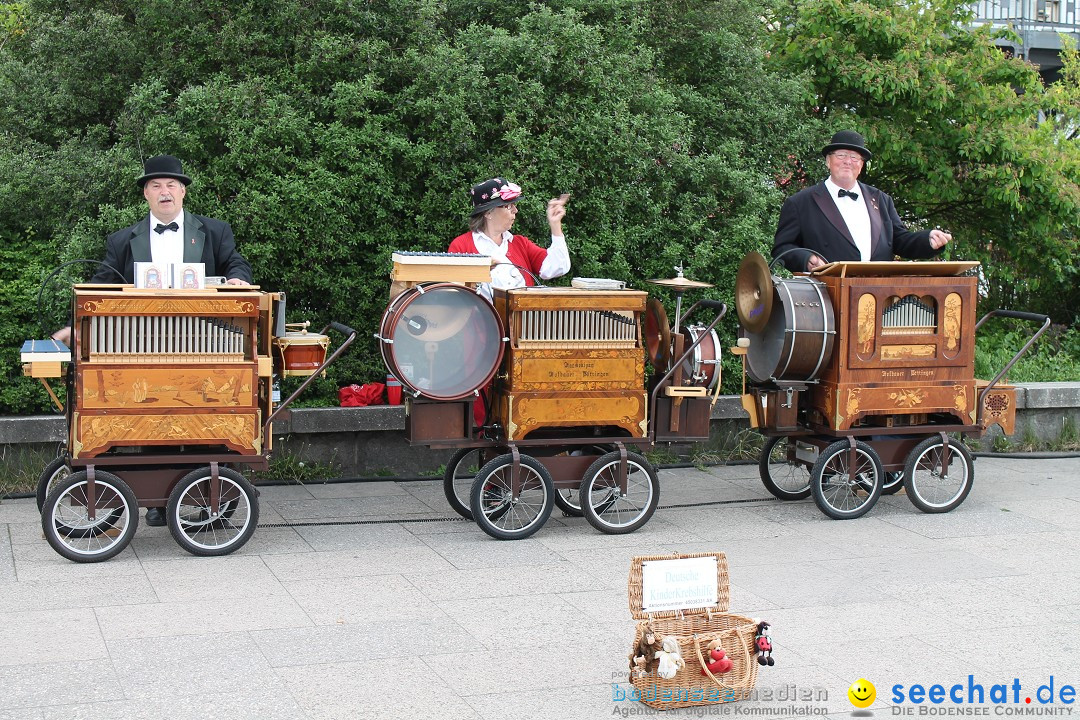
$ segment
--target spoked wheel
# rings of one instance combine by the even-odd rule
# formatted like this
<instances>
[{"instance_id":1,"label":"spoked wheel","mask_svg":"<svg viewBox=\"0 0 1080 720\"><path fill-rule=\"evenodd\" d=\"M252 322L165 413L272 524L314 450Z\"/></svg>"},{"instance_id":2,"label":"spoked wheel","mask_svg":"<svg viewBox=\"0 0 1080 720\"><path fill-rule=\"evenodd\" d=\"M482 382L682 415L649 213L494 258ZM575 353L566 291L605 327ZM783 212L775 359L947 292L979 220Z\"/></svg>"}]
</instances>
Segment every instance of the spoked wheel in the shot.
<instances>
[{"instance_id":1,"label":"spoked wheel","mask_svg":"<svg viewBox=\"0 0 1080 720\"><path fill-rule=\"evenodd\" d=\"M527 538L538 530L549 519L554 503L554 491L552 478L547 469L537 459L521 454L518 468L520 489L516 499L512 494L513 455L508 453L496 457L481 468L474 481L470 494L470 507L474 519L483 531L496 539L511 540Z\"/></svg>"},{"instance_id":2,"label":"spoked wheel","mask_svg":"<svg viewBox=\"0 0 1080 720\"><path fill-rule=\"evenodd\" d=\"M860 517L870 510L879 498L883 482L883 473L879 456L867 443L856 441L854 467L850 467L850 447L847 439L842 439L828 445L818 458L811 471L811 488L816 503L821 511L833 519L852 519Z\"/></svg>"},{"instance_id":3,"label":"spoked wheel","mask_svg":"<svg viewBox=\"0 0 1080 720\"><path fill-rule=\"evenodd\" d=\"M36 497L37 507L40 512L49 493L63 480L71 475L68 455L61 455L50 462L40 474L36 490Z\"/></svg>"},{"instance_id":4,"label":"spoked wheel","mask_svg":"<svg viewBox=\"0 0 1080 720\"><path fill-rule=\"evenodd\" d=\"M886 471L881 493L883 495L891 495L897 493L900 489L904 487L904 471Z\"/></svg>"},{"instance_id":5,"label":"spoked wheel","mask_svg":"<svg viewBox=\"0 0 1080 720\"><path fill-rule=\"evenodd\" d=\"M642 455L628 452L626 462L627 481L625 494L620 487L620 452L612 451L598 458L590 467L583 478L580 494L584 514L589 523L602 532L609 534L623 534L633 532L648 522L657 507L659 498L659 483L655 469Z\"/></svg>"},{"instance_id":6,"label":"spoked wheel","mask_svg":"<svg viewBox=\"0 0 1080 720\"><path fill-rule=\"evenodd\" d=\"M87 563L107 560L122 552L134 536L138 521L137 501L131 488L116 475L99 470L95 472L94 492L95 502L95 517L90 520L88 511L89 479L86 471L75 472L55 485L44 501L41 513L42 526L46 539L56 552L72 561Z\"/></svg>"},{"instance_id":7,"label":"spoked wheel","mask_svg":"<svg viewBox=\"0 0 1080 720\"><path fill-rule=\"evenodd\" d=\"M217 556L229 554L240 548L249 540L257 525L259 512L256 491L240 473L228 468L219 468L220 492L218 506L213 508L211 501L211 469L207 466L188 473L173 488L166 509L168 526L176 542L189 553L200 556Z\"/></svg>"},{"instance_id":8,"label":"spoked wheel","mask_svg":"<svg viewBox=\"0 0 1080 720\"><path fill-rule=\"evenodd\" d=\"M777 436L768 439L762 451L759 461L759 473L763 484L768 491L780 500L793 501L805 499L811 495L809 468L806 464L788 459L788 444L794 440L783 436Z\"/></svg>"},{"instance_id":9,"label":"spoked wheel","mask_svg":"<svg viewBox=\"0 0 1080 720\"><path fill-rule=\"evenodd\" d=\"M927 513L941 513L950 511L958 506L966 499L973 485L974 466L970 453L964 445L949 437L949 461L947 471L942 466L944 445L940 436L931 436L920 443L909 454L904 473L904 483L910 501L920 510Z\"/></svg>"},{"instance_id":10,"label":"spoked wheel","mask_svg":"<svg viewBox=\"0 0 1080 720\"><path fill-rule=\"evenodd\" d=\"M447 464L443 479L443 487L445 496L452 509L461 516L469 520L474 520L470 505L470 493L472 485L479 470L483 464L483 450L479 448L461 448L453 454Z\"/></svg>"}]
</instances>

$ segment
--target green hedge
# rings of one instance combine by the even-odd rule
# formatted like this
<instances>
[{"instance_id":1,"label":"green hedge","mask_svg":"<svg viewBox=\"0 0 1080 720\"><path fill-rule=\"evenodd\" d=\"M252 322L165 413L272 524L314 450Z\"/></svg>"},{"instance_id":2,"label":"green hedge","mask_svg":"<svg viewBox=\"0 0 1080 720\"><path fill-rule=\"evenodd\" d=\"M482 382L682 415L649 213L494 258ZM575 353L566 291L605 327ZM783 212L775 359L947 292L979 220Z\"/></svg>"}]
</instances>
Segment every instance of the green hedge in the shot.
<instances>
[{"instance_id":1,"label":"green hedge","mask_svg":"<svg viewBox=\"0 0 1080 720\"><path fill-rule=\"evenodd\" d=\"M624 0L477 3L460 1L178 0L169 3L32 0L0 52L0 223L4 301L0 306L0 356L9 381L0 385L0 412L32 412L49 406L43 389L18 375L17 345L65 319L66 284L89 276L93 267L75 265L48 289L42 322L35 298L44 275L64 260L102 258L105 234L140 218L146 205L133 181L144 157L162 152L178 155L193 178L185 207L230 222L260 286L288 293L290 320L339 321L357 328L362 337L305 399L307 403L334 403L338 384L369 381L386 375L371 336L386 305L391 252L398 249L439 251L466 228L469 185L502 174L525 188L517 229L546 245L545 199L561 192L573 193L565 224L576 275L619 278L643 289L647 278L670 277L681 262L690 277L718 284L707 296L729 301L736 264L749 249L768 250L782 195L774 180L788 173L792 157L816 146L823 132L801 112L807 94L803 81L765 70L758 2L632 2ZM722 326L723 345L733 343L734 311Z\"/></svg>"}]
</instances>

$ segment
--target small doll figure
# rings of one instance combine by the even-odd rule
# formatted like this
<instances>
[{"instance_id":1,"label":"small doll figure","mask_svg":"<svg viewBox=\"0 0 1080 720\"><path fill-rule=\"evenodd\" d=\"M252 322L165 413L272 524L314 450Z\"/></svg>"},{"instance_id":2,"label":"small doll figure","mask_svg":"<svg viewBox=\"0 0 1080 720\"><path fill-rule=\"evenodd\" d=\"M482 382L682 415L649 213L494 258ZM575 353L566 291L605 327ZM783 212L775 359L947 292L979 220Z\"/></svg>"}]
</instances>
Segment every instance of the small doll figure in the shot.
<instances>
[{"instance_id":1,"label":"small doll figure","mask_svg":"<svg viewBox=\"0 0 1080 720\"><path fill-rule=\"evenodd\" d=\"M758 655L757 660L760 665L766 665L770 666L774 665L774 660L772 657L772 648L770 627L769 623L763 621L759 623L757 633L755 639L755 645Z\"/></svg>"},{"instance_id":2,"label":"small doll figure","mask_svg":"<svg viewBox=\"0 0 1080 720\"><path fill-rule=\"evenodd\" d=\"M668 636L663 639L661 650L656 652L654 656L659 662L657 668L657 675L662 678L667 679L671 679L675 677L678 671L685 666L685 662L681 655L677 639L673 636Z\"/></svg>"},{"instance_id":3,"label":"small doll figure","mask_svg":"<svg viewBox=\"0 0 1080 720\"><path fill-rule=\"evenodd\" d=\"M637 646L630 657L630 668L633 673L641 675L647 674L650 670L656 654L661 648L661 643L655 632L651 621L648 621Z\"/></svg>"}]
</instances>

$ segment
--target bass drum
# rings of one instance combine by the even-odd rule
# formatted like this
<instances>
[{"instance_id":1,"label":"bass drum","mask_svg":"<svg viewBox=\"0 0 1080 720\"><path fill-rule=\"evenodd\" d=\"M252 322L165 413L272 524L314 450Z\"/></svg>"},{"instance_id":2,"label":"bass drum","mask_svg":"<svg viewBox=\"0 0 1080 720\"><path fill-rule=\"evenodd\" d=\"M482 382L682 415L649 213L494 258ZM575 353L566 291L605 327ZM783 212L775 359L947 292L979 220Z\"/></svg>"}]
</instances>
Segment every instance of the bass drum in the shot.
<instances>
[{"instance_id":1,"label":"bass drum","mask_svg":"<svg viewBox=\"0 0 1080 720\"><path fill-rule=\"evenodd\" d=\"M706 387L709 391L714 390L721 377L720 359L718 355L720 345L718 336L715 330L710 330L695 348L688 361L692 363L689 379L692 385ZM684 330L684 347L688 347L704 333L706 327L702 325L689 325Z\"/></svg>"},{"instance_id":2,"label":"bass drum","mask_svg":"<svg viewBox=\"0 0 1080 720\"><path fill-rule=\"evenodd\" d=\"M760 332L747 332L750 344L746 354L748 375L756 382L779 381L804 382L816 379L831 360L836 332L835 313L824 283L807 277L784 279L774 277L773 301L769 320Z\"/></svg>"},{"instance_id":3,"label":"bass drum","mask_svg":"<svg viewBox=\"0 0 1080 720\"><path fill-rule=\"evenodd\" d=\"M473 290L451 283L428 283L406 290L391 301L382 318L379 337L382 356L388 371L415 393L434 400L458 400L470 396L489 383L500 365L504 350L502 324L492 305Z\"/></svg>"}]
</instances>

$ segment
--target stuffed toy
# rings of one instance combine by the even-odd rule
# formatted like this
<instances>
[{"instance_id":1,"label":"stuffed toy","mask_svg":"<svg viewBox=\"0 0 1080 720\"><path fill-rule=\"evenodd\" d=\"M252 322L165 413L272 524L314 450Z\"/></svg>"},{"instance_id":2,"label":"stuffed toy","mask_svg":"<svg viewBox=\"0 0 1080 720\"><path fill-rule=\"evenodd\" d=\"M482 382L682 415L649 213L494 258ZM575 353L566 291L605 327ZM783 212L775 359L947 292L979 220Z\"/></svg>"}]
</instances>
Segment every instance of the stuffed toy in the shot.
<instances>
[{"instance_id":1,"label":"stuffed toy","mask_svg":"<svg viewBox=\"0 0 1080 720\"><path fill-rule=\"evenodd\" d=\"M758 655L757 660L760 665L766 665L770 666L774 665L774 660L772 654L771 632L769 623L761 621L758 626L757 633L755 639L755 645Z\"/></svg>"},{"instance_id":2,"label":"stuffed toy","mask_svg":"<svg viewBox=\"0 0 1080 720\"><path fill-rule=\"evenodd\" d=\"M726 652L721 648L719 639L715 639L707 645L708 653L706 663L706 667L701 669L702 675L706 675L706 669L713 675L722 674L730 671L734 663L731 659L726 657Z\"/></svg>"},{"instance_id":3,"label":"stuffed toy","mask_svg":"<svg viewBox=\"0 0 1080 720\"><path fill-rule=\"evenodd\" d=\"M661 643L650 620L646 625L637 646L630 656L630 670L642 674L647 674L650 670L656 652L661 649Z\"/></svg>"},{"instance_id":4,"label":"stuffed toy","mask_svg":"<svg viewBox=\"0 0 1080 720\"><path fill-rule=\"evenodd\" d=\"M657 675L662 678L667 679L671 679L675 677L678 671L685 666L685 662L681 655L676 637L672 636L668 636L663 639L662 645L662 649L654 654L655 659L659 661L657 668Z\"/></svg>"}]
</instances>

